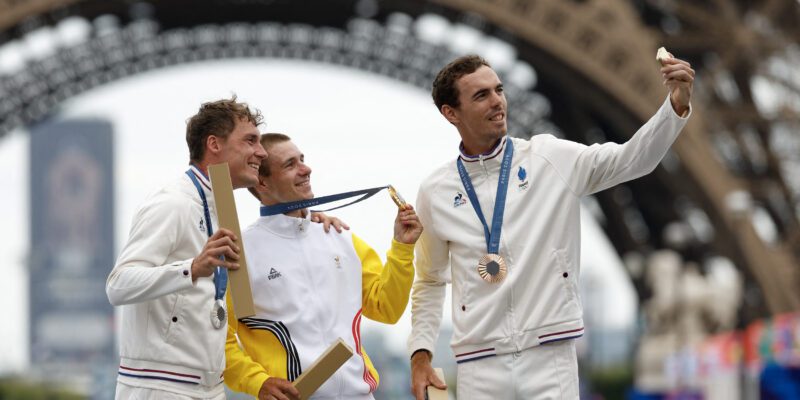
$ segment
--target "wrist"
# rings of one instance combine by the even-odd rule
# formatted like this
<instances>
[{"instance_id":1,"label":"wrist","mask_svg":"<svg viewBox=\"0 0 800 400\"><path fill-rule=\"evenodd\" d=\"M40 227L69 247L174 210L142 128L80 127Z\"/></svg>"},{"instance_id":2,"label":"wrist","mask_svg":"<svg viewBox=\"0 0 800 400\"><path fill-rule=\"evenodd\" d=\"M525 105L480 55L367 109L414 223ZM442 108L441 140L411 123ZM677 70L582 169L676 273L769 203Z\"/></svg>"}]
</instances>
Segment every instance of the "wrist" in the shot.
<instances>
[{"instance_id":1,"label":"wrist","mask_svg":"<svg viewBox=\"0 0 800 400\"><path fill-rule=\"evenodd\" d=\"M196 258L191 260L192 261L189 267L189 270L191 275L191 279L194 284L197 280L197 275L198 277L196 266Z\"/></svg>"},{"instance_id":2,"label":"wrist","mask_svg":"<svg viewBox=\"0 0 800 400\"><path fill-rule=\"evenodd\" d=\"M411 357L411 361L412 365L415 364L425 363L430 364L432 360L432 355L430 351L426 349L418 349L412 353Z\"/></svg>"},{"instance_id":3,"label":"wrist","mask_svg":"<svg viewBox=\"0 0 800 400\"><path fill-rule=\"evenodd\" d=\"M407 245L411 245L415 244L415 241L409 242L408 242L402 238L396 236L392 239L394 239L394 241L400 244Z\"/></svg>"},{"instance_id":4,"label":"wrist","mask_svg":"<svg viewBox=\"0 0 800 400\"><path fill-rule=\"evenodd\" d=\"M673 110L676 114L682 118L686 117L688 113L690 108L689 104L684 105L682 104L677 100L671 97L670 98L670 102Z\"/></svg>"}]
</instances>

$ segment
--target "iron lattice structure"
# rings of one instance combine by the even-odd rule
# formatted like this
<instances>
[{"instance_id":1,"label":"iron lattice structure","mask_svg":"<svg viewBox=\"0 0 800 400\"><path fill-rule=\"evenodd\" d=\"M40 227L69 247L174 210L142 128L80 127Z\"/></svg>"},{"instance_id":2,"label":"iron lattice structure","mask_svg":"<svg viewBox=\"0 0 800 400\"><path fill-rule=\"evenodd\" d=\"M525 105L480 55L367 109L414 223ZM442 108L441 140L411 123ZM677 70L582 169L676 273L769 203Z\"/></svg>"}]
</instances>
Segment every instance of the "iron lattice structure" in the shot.
<instances>
[{"instance_id":1,"label":"iron lattice structure","mask_svg":"<svg viewBox=\"0 0 800 400\"><path fill-rule=\"evenodd\" d=\"M624 141L666 99L654 55L660 44L692 63L697 72L693 118L660 167L651 175L596 195L604 216L604 229L620 254L645 254L666 247L678 249L687 260L702 262L714 256L727 257L749 277L741 321L800 308L800 226L798 222L800 186L800 140L797 135L800 86L791 67L800 57L798 46L800 6L796 1L684 0L579 1L549 0L321 0L298 3L290 0L129 1L119 0L0 0L0 45L10 45L75 18L89 22L87 36L77 43L65 44L54 53L25 61L24 68L0 73L0 137L18 127L36 123L56 111L60 102L110 81L170 65L214 59L252 57L291 58L343 65L387 76L427 89L435 72L455 55L446 44L425 42L414 30L414 21L426 15L438 15L454 26L464 26L511 45L519 61L534 67L539 80L534 88L507 79L511 133L523 137L549 131L579 142ZM766 107L758 92L766 86L776 95ZM648 295L638 284L640 299Z\"/></svg>"}]
</instances>

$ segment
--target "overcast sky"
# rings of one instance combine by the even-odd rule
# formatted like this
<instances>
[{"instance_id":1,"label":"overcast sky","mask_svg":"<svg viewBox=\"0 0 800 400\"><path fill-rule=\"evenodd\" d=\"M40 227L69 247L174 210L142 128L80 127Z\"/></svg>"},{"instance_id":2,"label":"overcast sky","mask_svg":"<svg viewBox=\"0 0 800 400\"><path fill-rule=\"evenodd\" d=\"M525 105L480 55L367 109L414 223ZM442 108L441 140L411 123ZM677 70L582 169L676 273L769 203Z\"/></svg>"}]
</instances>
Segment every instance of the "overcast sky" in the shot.
<instances>
[{"instance_id":1,"label":"overcast sky","mask_svg":"<svg viewBox=\"0 0 800 400\"><path fill-rule=\"evenodd\" d=\"M296 61L261 60L211 62L173 67L139 75L95 89L63 104L60 118L105 118L114 124L116 219L116 252L125 244L133 212L148 193L176 177L187 168L188 154L184 140L185 120L194 113L202 102L228 97L234 94L264 112L266 124L261 132L282 132L290 135L305 154L306 161L312 169L312 186L316 196L392 183L406 199L413 202L419 182L437 166L456 157L458 133L439 115L426 92L398 81L346 68ZM25 258L29 248L29 195L28 190L29 142L26 132L20 129L0 140L0 185L5 193L0 199L0 216L6 228L0 246L7 262L0 280L0 305L4 311L0 332L0 373L22 370L27 364L27 268ZM601 318L608 326L630 325L634 312L634 295L618 259L603 234L588 214L583 213L583 278L595 277L603 290L603 303L616 306ZM390 243L395 207L386 193L335 213L384 257ZM411 322L407 312L398 325L390 328L365 321L365 329L377 329L391 337L390 344L403 350ZM257 203L246 191L238 191L237 202L241 227L247 226L258 216Z\"/></svg>"}]
</instances>

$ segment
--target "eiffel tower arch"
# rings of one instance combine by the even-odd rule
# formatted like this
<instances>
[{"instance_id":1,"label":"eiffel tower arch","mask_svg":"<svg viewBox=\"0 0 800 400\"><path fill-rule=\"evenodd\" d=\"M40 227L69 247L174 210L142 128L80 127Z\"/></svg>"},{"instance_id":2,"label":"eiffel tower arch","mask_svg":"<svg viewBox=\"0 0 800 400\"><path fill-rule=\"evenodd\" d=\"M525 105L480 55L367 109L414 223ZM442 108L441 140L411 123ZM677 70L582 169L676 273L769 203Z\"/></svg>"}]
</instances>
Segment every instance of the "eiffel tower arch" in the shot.
<instances>
[{"instance_id":1,"label":"eiffel tower arch","mask_svg":"<svg viewBox=\"0 0 800 400\"><path fill-rule=\"evenodd\" d=\"M605 218L604 230L620 254L645 254L671 246L664 232L676 224L690 227L691 243L679 249L685 259L701 262L713 256L727 257L749 278L740 322L800 308L800 234L798 196L800 192L800 142L797 137L800 84L792 75L791 65L799 60L798 2L789 0L750 2L740 0L604 1L550 0L319 0L301 2L288 0L136 1L110 0L0 0L0 45L12 44L29 35L58 35L65 23L82 27L83 36L73 41L61 40L55 53L24 58L21 68L0 72L0 137L20 126L34 124L54 112L62 101L118 79L167 66L213 59L258 57L295 59L343 65L383 75L427 89L436 71L456 55L446 44L426 41L417 29L421 20L436 15L452 33L464 27L512 50L517 61L498 70L506 77L526 68L535 71L535 85L529 80L507 78L511 134L523 137L549 130L578 142L624 141L666 98L653 55L660 44L692 63L698 72L691 120L665 161L653 174L596 195ZM777 96L766 110L758 98L765 87ZM634 275L641 300L648 295Z\"/></svg>"}]
</instances>

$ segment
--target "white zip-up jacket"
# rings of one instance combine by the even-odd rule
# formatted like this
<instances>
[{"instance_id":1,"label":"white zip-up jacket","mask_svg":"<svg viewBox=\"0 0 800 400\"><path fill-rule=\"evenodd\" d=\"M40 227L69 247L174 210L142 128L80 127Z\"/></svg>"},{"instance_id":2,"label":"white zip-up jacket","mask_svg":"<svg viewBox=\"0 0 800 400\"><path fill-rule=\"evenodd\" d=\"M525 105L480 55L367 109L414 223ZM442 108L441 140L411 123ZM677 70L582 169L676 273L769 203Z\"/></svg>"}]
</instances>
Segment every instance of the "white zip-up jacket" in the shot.
<instances>
[{"instance_id":1,"label":"white zip-up jacket","mask_svg":"<svg viewBox=\"0 0 800 400\"><path fill-rule=\"evenodd\" d=\"M417 212L425 229L416 247L417 275L412 294L412 331L408 343L409 354L421 348L433 352L441 320L446 283L453 282L452 301L453 332L451 344L458 363L495 355L514 352L553 341L577 338L583 334L582 310L578 290L580 243L580 198L646 174L654 170L682 129L687 120L675 114L668 98L655 115L624 144L609 143L589 146L556 138L550 135L537 135L529 140L506 137L489 153L476 157L460 156L471 179L487 223L491 225L500 167L507 140L513 140L514 149L499 250L508 267L507 277L501 283L487 283L477 272L478 260L487 253L483 226L471 204L457 171L455 159L435 171L421 185L417 201Z\"/></svg>"},{"instance_id":2,"label":"white zip-up jacket","mask_svg":"<svg viewBox=\"0 0 800 400\"><path fill-rule=\"evenodd\" d=\"M193 258L200 253L208 238L203 206L197 190L188 176L183 174L178 179L151 195L138 210L133 220L128 241L118 257L117 263L107 280L106 291L112 305L121 306L120 359L118 381L130 386L164 390L194 397L213 396L223 392L222 378L226 329L213 329L210 316L214 300L213 277L202 277L192 282L191 265ZM205 192L214 229L218 227L211 185L201 172L191 167Z\"/></svg>"},{"instance_id":3,"label":"white zip-up jacket","mask_svg":"<svg viewBox=\"0 0 800 400\"><path fill-rule=\"evenodd\" d=\"M361 344L361 315L376 321L394 324L406 310L414 274L413 257L414 245L392 241L385 265L375 251L354 234L325 233L321 224L311 223L308 217L299 218L282 215L274 215L260 218L242 233L256 315L236 321L230 314L225 379L230 388L257 396L264 382L272 376L293 381L319 357L338 338L343 339L356 353L315 392L311 399L372 399L379 382L379 376Z\"/></svg>"}]
</instances>

